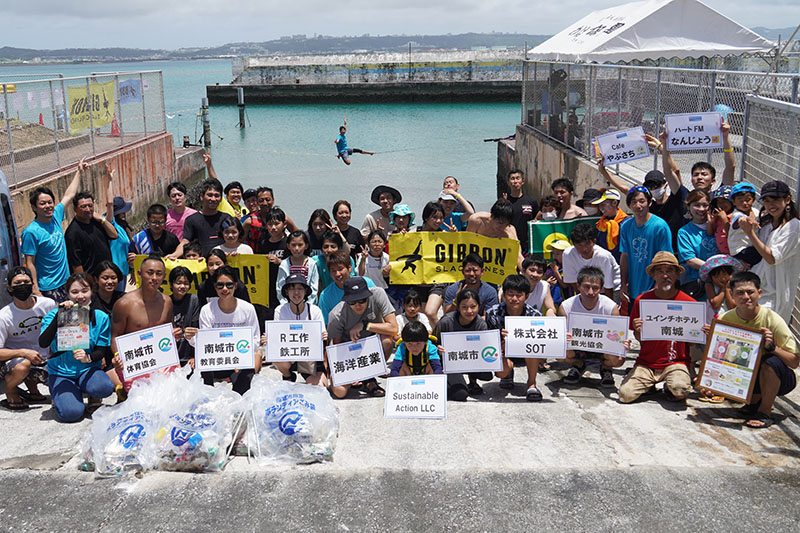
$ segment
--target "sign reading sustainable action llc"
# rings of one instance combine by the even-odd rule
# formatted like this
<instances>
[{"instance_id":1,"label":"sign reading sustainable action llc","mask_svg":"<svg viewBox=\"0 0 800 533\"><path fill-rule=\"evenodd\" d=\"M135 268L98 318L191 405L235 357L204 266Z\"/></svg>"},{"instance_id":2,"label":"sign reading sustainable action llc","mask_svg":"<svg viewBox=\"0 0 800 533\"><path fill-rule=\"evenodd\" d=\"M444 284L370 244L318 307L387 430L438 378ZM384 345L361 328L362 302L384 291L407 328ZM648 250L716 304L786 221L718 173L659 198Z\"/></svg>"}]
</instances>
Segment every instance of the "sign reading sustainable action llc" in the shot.
<instances>
[{"instance_id":1,"label":"sign reading sustainable action llc","mask_svg":"<svg viewBox=\"0 0 800 533\"><path fill-rule=\"evenodd\" d=\"M441 419L446 417L446 404L447 376L441 375L429 375L394 377L388 379L386 383L386 395L384 411L384 418L418 418Z\"/></svg>"},{"instance_id":2,"label":"sign reading sustainable action llc","mask_svg":"<svg viewBox=\"0 0 800 533\"><path fill-rule=\"evenodd\" d=\"M470 232L411 232L403 235L395 233L389 237L390 261L391 265L390 278L392 284L411 284L453 283L463 279L461 269L464 258L472 252L483 258L485 272L482 279L489 283L501 284L509 274L515 274L519 252L519 242L511 239L490 238Z\"/></svg>"},{"instance_id":3,"label":"sign reading sustainable action llc","mask_svg":"<svg viewBox=\"0 0 800 533\"><path fill-rule=\"evenodd\" d=\"M126 381L164 368L180 365L173 335L173 327L170 323L116 337L116 342L119 356L123 364L123 375Z\"/></svg>"}]
</instances>

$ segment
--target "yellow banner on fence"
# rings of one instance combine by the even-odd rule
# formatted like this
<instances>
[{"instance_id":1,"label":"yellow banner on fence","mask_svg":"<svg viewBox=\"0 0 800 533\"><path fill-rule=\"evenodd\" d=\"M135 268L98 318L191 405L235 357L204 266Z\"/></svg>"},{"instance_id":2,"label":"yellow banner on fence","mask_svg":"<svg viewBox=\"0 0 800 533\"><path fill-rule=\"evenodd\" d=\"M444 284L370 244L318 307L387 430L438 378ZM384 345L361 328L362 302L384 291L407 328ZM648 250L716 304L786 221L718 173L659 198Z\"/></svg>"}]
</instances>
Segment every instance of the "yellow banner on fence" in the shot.
<instances>
[{"instance_id":1,"label":"yellow banner on fence","mask_svg":"<svg viewBox=\"0 0 800 533\"><path fill-rule=\"evenodd\" d=\"M391 269L390 280L392 284L418 284L451 283L462 280L461 267L462 262L469 253L475 253L483 258L485 271L483 281L499 284L509 275L516 273L517 262L520 246L518 241L505 238L490 238L470 232L409 232L404 235L394 234L389 237L389 245Z\"/></svg>"},{"instance_id":2,"label":"yellow banner on fence","mask_svg":"<svg viewBox=\"0 0 800 533\"><path fill-rule=\"evenodd\" d=\"M104 83L90 83L90 96L87 95L87 89L86 85L67 88L68 96L70 131L75 132L85 130L92 127L97 128L110 124L114 116L116 103L114 80ZM90 111L92 115L90 120Z\"/></svg>"},{"instance_id":3,"label":"yellow banner on fence","mask_svg":"<svg viewBox=\"0 0 800 533\"><path fill-rule=\"evenodd\" d=\"M248 290L251 303L269 306L269 260L263 255L240 254L228 257L228 264L237 270L239 278ZM190 293L197 293L199 286L208 276L205 260L196 260L180 259L174 260L164 259L166 270L165 280L162 284L161 289L164 294L170 295L171 291L168 282L170 271L179 266L187 267L192 274ZM136 285L141 287L141 280L138 274L141 264L147 255L137 255L134 264L134 271L136 275Z\"/></svg>"}]
</instances>

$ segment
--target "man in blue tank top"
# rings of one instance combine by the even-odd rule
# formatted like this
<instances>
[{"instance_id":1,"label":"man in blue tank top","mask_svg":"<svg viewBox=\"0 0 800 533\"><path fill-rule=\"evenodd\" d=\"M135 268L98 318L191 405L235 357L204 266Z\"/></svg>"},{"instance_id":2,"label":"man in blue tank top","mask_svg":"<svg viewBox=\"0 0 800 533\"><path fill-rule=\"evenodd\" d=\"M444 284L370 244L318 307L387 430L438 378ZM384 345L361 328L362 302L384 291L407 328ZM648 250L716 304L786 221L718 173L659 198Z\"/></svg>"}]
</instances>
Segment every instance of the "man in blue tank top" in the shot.
<instances>
[{"instance_id":1,"label":"man in blue tank top","mask_svg":"<svg viewBox=\"0 0 800 533\"><path fill-rule=\"evenodd\" d=\"M376 153L359 149L349 148L347 146L346 132L347 128L347 121L345 116L344 123L339 129L339 134L334 142L337 150L337 158L341 158L346 165L351 165L349 156L355 153L361 153L370 155L374 155Z\"/></svg>"}]
</instances>

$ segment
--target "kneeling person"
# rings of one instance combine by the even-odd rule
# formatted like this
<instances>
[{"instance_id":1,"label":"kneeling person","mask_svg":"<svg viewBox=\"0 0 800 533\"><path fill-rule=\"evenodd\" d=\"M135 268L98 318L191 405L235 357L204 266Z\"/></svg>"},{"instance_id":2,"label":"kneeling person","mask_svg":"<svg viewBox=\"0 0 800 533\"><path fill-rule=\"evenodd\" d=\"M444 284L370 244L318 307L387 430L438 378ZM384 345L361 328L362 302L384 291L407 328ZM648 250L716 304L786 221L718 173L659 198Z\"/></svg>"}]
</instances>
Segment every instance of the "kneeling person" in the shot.
<instances>
[{"instance_id":1,"label":"kneeling person","mask_svg":"<svg viewBox=\"0 0 800 533\"><path fill-rule=\"evenodd\" d=\"M443 374L440 355L437 348L429 339L429 333L424 323L415 321L406 324L401 334L403 340L398 343L393 362L391 366L390 377L430 374Z\"/></svg>"}]
</instances>

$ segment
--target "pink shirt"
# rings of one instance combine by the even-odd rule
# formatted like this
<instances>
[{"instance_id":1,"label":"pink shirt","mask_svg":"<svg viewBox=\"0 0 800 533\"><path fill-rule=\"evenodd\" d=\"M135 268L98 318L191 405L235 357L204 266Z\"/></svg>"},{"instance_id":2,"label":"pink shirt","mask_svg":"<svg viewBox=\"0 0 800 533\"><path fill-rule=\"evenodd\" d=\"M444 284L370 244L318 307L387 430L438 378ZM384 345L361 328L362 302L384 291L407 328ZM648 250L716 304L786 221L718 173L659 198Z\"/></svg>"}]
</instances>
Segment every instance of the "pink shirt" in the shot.
<instances>
[{"instance_id":1,"label":"pink shirt","mask_svg":"<svg viewBox=\"0 0 800 533\"><path fill-rule=\"evenodd\" d=\"M167 212L166 229L174 234L178 237L179 241L183 239L184 223L189 216L197 212L196 210L186 207L183 213L180 214L176 213L171 207Z\"/></svg>"}]
</instances>

